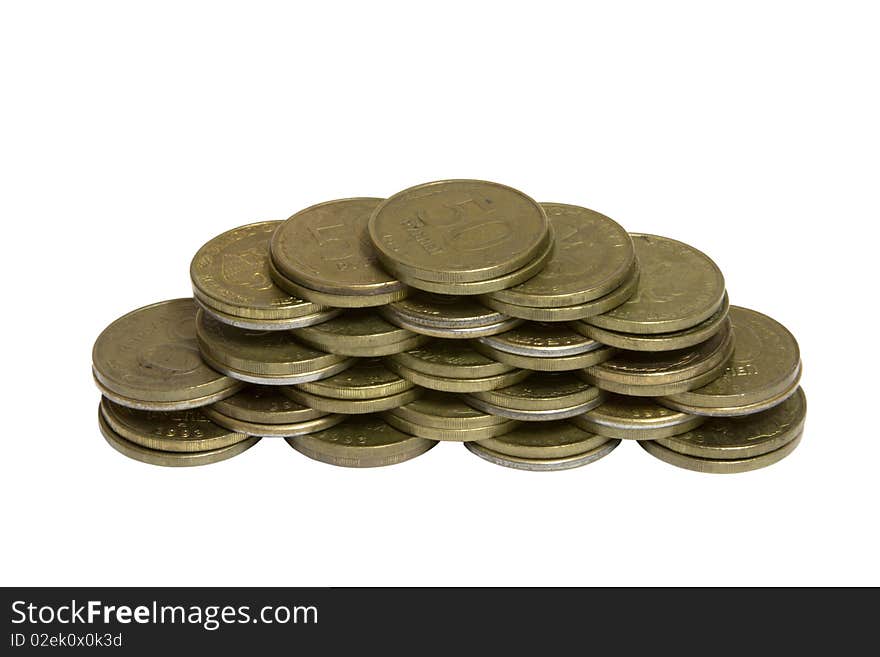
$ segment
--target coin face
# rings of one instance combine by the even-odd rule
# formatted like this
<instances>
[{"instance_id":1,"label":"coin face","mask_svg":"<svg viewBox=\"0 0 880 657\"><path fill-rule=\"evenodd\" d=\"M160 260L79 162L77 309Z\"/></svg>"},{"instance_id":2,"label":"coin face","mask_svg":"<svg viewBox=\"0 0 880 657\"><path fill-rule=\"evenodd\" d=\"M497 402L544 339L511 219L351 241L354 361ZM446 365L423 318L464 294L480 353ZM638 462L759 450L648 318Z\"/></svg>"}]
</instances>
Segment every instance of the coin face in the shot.
<instances>
[{"instance_id":1,"label":"coin face","mask_svg":"<svg viewBox=\"0 0 880 657\"><path fill-rule=\"evenodd\" d=\"M631 234L640 270L639 284L635 293L629 300L606 313L589 318L588 323L598 327L626 333L643 334L663 333L682 330L695 326L713 315L722 304L725 288L723 276L715 263L704 254L691 246L665 237L641 234Z\"/></svg>"},{"instance_id":2,"label":"coin face","mask_svg":"<svg viewBox=\"0 0 880 657\"><path fill-rule=\"evenodd\" d=\"M94 375L103 393L121 404L147 409L170 410L206 405L233 394L242 387L240 383L208 366L200 355L195 333L196 306L192 299L177 299L158 303L131 312L110 324L97 338L92 353Z\"/></svg>"},{"instance_id":3,"label":"coin face","mask_svg":"<svg viewBox=\"0 0 880 657\"><path fill-rule=\"evenodd\" d=\"M390 361L415 371L434 376L461 379L473 379L498 375L512 371L513 367L498 362L477 352L471 344L459 341L446 341L438 340L409 351L388 357Z\"/></svg>"},{"instance_id":4,"label":"coin face","mask_svg":"<svg viewBox=\"0 0 880 657\"><path fill-rule=\"evenodd\" d=\"M393 411L391 413L414 424L440 429L459 430L468 430L484 428L508 423L506 419L480 411L463 402L460 395L430 390L427 390L420 398Z\"/></svg>"},{"instance_id":5,"label":"coin face","mask_svg":"<svg viewBox=\"0 0 880 657\"><path fill-rule=\"evenodd\" d=\"M418 291L411 294L405 299L388 305L385 311L410 323L423 325L428 328L448 329L463 328L478 328L499 323L510 319L508 316L485 307L472 297L456 295L443 295Z\"/></svg>"},{"instance_id":6,"label":"coin face","mask_svg":"<svg viewBox=\"0 0 880 657\"><path fill-rule=\"evenodd\" d=\"M546 245L549 223L542 207L525 194L500 184L473 180L450 180L429 183L410 188L396 194L380 204L369 221L369 235L383 263L392 271L403 271L416 278L437 282L469 282L484 281L517 270L536 258Z\"/></svg>"},{"instance_id":7,"label":"coin face","mask_svg":"<svg viewBox=\"0 0 880 657\"><path fill-rule=\"evenodd\" d=\"M331 201L312 206L293 215L278 228L270 243L271 259L280 274L292 281L315 291L344 296L374 295L400 291L404 286L380 266L367 233L367 224L371 214L381 200L376 198L353 198Z\"/></svg>"},{"instance_id":8,"label":"coin face","mask_svg":"<svg viewBox=\"0 0 880 657\"><path fill-rule=\"evenodd\" d=\"M755 311L733 305L730 310L730 317L736 340L732 357L718 378L701 388L675 395L660 402L673 408L708 415L729 416L749 414L771 407L782 402L795 392L800 378L801 366L799 347L793 335L775 320Z\"/></svg>"},{"instance_id":9,"label":"coin face","mask_svg":"<svg viewBox=\"0 0 880 657\"><path fill-rule=\"evenodd\" d=\"M388 369L385 365L383 359L359 359L354 365L344 371L322 380L300 384L299 389L312 394L339 399L372 399L399 393L412 388L413 384Z\"/></svg>"},{"instance_id":10,"label":"coin face","mask_svg":"<svg viewBox=\"0 0 880 657\"><path fill-rule=\"evenodd\" d=\"M479 441L479 445L504 455L532 459L549 459L567 457L585 453L607 442L609 438L596 435L586 431L565 420L534 424L519 424L513 430L498 437Z\"/></svg>"},{"instance_id":11,"label":"coin face","mask_svg":"<svg viewBox=\"0 0 880 657\"><path fill-rule=\"evenodd\" d=\"M397 352L395 350L387 351L388 347L416 338L417 334L388 322L373 310L349 310L340 316L317 325L293 331L294 336L303 343L325 351L345 355L364 355L364 351L379 350L384 352L376 355L384 355Z\"/></svg>"},{"instance_id":12,"label":"coin face","mask_svg":"<svg viewBox=\"0 0 880 657\"><path fill-rule=\"evenodd\" d=\"M554 471L571 469L587 465L607 455L619 445L620 441L611 439L584 453L565 457L542 459L533 459L506 455L487 448L475 442L464 443L465 447L474 454L494 464L519 470L534 471Z\"/></svg>"},{"instance_id":13,"label":"coin face","mask_svg":"<svg viewBox=\"0 0 880 657\"><path fill-rule=\"evenodd\" d=\"M572 422L583 429L610 438L640 440L652 440L671 436L689 431L697 427L705 421L704 417L694 415L666 408L649 399L644 398L609 394L600 405L581 415L572 418Z\"/></svg>"},{"instance_id":14,"label":"coin face","mask_svg":"<svg viewBox=\"0 0 880 657\"><path fill-rule=\"evenodd\" d=\"M631 237L621 226L606 216L582 207L553 203L541 203L555 234L555 249L545 267L534 277L514 287L492 293L495 299L511 304L544 308L552 308L582 304L599 298L614 290L631 275L635 265L635 254Z\"/></svg>"},{"instance_id":15,"label":"coin face","mask_svg":"<svg viewBox=\"0 0 880 657\"><path fill-rule=\"evenodd\" d=\"M474 398L498 407L526 411L552 411L564 409L583 404L598 403L601 398L601 391L570 373L534 373L524 380L507 387L489 391L472 393L465 401L471 404Z\"/></svg>"},{"instance_id":16,"label":"coin face","mask_svg":"<svg viewBox=\"0 0 880 657\"><path fill-rule=\"evenodd\" d=\"M346 467L376 467L396 464L417 457L435 446L437 442L404 433L390 426L379 415L361 415L350 417L343 422L329 429L311 435L287 439L288 444L301 453L313 459L334 465Z\"/></svg>"},{"instance_id":17,"label":"coin face","mask_svg":"<svg viewBox=\"0 0 880 657\"><path fill-rule=\"evenodd\" d=\"M802 438L802 432L782 447L770 452L753 457L738 459L713 459L696 457L683 454L667 448L662 445L657 441L642 441L638 444L652 455L661 460L677 467L703 473L724 474L731 474L752 471L774 464L791 454L799 444Z\"/></svg>"},{"instance_id":18,"label":"coin face","mask_svg":"<svg viewBox=\"0 0 880 657\"><path fill-rule=\"evenodd\" d=\"M325 309L316 304L293 297L275 285L269 273L269 241L281 221L266 221L235 228L214 238L201 247L192 260L190 267L190 274L195 295L205 304L223 313L237 317L267 320L284 320L315 314Z\"/></svg>"},{"instance_id":19,"label":"coin face","mask_svg":"<svg viewBox=\"0 0 880 657\"><path fill-rule=\"evenodd\" d=\"M597 341L581 334L565 324L542 322L529 322L521 325L499 335L481 338L478 341L497 350L517 355L547 358L573 356L600 349L603 345Z\"/></svg>"},{"instance_id":20,"label":"coin face","mask_svg":"<svg viewBox=\"0 0 880 657\"><path fill-rule=\"evenodd\" d=\"M246 422L260 424L289 424L303 422L321 417L324 413L304 406L293 401L281 393L277 386L250 385L228 398L211 405L214 410L226 416Z\"/></svg>"}]
</instances>

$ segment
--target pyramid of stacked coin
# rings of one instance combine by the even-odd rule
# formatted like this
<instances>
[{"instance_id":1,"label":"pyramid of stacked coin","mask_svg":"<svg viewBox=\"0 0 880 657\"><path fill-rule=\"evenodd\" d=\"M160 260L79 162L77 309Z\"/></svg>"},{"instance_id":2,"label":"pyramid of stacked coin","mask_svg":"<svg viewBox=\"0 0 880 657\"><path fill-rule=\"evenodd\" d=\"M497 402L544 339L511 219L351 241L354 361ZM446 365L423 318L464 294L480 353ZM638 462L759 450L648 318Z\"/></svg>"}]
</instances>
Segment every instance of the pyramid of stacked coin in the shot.
<instances>
[{"instance_id":1,"label":"pyramid of stacked coin","mask_svg":"<svg viewBox=\"0 0 880 657\"><path fill-rule=\"evenodd\" d=\"M774 463L791 452L800 441L806 413L798 345L787 329L763 314L729 304L723 275L708 256L680 241L648 234L630 234L605 215L574 205L538 203L515 189L484 181L456 180L422 184L386 198L355 198L326 202L300 211L287 220L255 223L225 232L202 245L190 264L193 298L165 301L128 313L101 332L93 349L93 374L102 395L98 424L109 443L126 456L157 465L203 465L238 455L264 437L283 437L296 451L319 461L353 468L389 465L416 457L443 441L462 442L471 452L493 463L524 470L559 470L583 466L605 456L626 440L636 440L649 453L671 464L702 472L743 472Z\"/></svg>"}]
</instances>

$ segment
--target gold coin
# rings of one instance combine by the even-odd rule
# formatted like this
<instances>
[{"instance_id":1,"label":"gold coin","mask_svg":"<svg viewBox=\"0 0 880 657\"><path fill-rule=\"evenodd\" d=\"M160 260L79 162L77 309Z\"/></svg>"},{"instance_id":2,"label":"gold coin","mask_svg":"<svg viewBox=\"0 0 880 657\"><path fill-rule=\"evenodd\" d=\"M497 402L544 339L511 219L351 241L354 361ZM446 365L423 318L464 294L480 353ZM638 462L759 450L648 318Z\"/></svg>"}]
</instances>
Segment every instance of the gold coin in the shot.
<instances>
[{"instance_id":1,"label":"gold coin","mask_svg":"<svg viewBox=\"0 0 880 657\"><path fill-rule=\"evenodd\" d=\"M311 290L344 297L357 296L374 296L403 291L403 285L380 266L368 236L367 225L371 214L383 199L375 198L351 198L320 203L294 214L277 229L270 243L271 260L278 272L286 279Z\"/></svg>"},{"instance_id":2,"label":"gold coin","mask_svg":"<svg viewBox=\"0 0 880 657\"><path fill-rule=\"evenodd\" d=\"M508 304L542 308L557 308L587 303L606 295L619 287L632 273L635 263L635 254L631 238L624 228L606 216L585 208L567 204L541 203L555 234L555 250L543 270L534 277L514 287L492 293L494 299Z\"/></svg>"},{"instance_id":3,"label":"gold coin","mask_svg":"<svg viewBox=\"0 0 880 657\"><path fill-rule=\"evenodd\" d=\"M270 261L270 272L274 281L280 288L293 295L300 296L320 305L333 308L364 308L381 306L405 298L409 293L409 289L405 287L389 292L370 294L341 295L313 289L286 278Z\"/></svg>"},{"instance_id":4,"label":"gold coin","mask_svg":"<svg viewBox=\"0 0 880 657\"><path fill-rule=\"evenodd\" d=\"M602 404L584 414L572 418L571 422L585 430L610 438L640 440L653 440L687 432L703 423L705 418L669 409L659 405L650 399L611 394L607 396Z\"/></svg>"},{"instance_id":5,"label":"gold coin","mask_svg":"<svg viewBox=\"0 0 880 657\"><path fill-rule=\"evenodd\" d=\"M382 314L391 322L401 327L425 336L446 339L471 339L505 332L521 324L523 320L508 318L499 322L480 327L460 328L436 328L421 324L411 322L401 317L397 316L386 308L381 309Z\"/></svg>"},{"instance_id":6,"label":"gold coin","mask_svg":"<svg viewBox=\"0 0 880 657\"><path fill-rule=\"evenodd\" d=\"M544 358L574 356L601 349L603 345L597 341L583 335L564 324L543 322L528 322L504 333L479 339L478 341L497 350L519 355Z\"/></svg>"},{"instance_id":7,"label":"gold coin","mask_svg":"<svg viewBox=\"0 0 880 657\"><path fill-rule=\"evenodd\" d=\"M138 410L119 405L103 397L100 404L100 410L104 419L114 432L129 441L148 448L162 451L185 452L203 451L225 447L244 440L247 436L234 432L215 423L199 409L165 412Z\"/></svg>"},{"instance_id":8,"label":"gold coin","mask_svg":"<svg viewBox=\"0 0 880 657\"><path fill-rule=\"evenodd\" d=\"M807 408L806 398L802 389L798 388L796 393L774 408L742 417L720 418L711 418L696 428L688 432L658 440L663 447L682 454L707 459L719 459L724 460L747 459L773 452L783 447L802 433L804 427Z\"/></svg>"},{"instance_id":9,"label":"gold coin","mask_svg":"<svg viewBox=\"0 0 880 657\"><path fill-rule=\"evenodd\" d=\"M770 452L755 457L729 460L719 459L709 459L685 455L667 448L654 441L640 441L639 444L652 455L661 460L672 465L697 472L719 474L731 474L751 471L772 465L786 457L797 447L801 440L803 434L798 434L795 438L782 447Z\"/></svg>"},{"instance_id":10,"label":"gold coin","mask_svg":"<svg viewBox=\"0 0 880 657\"><path fill-rule=\"evenodd\" d=\"M729 319L724 328L707 341L689 348L665 352L649 352L621 351L607 361L581 371L580 376L588 382L610 392L634 396L663 396L698 388L720 375L732 355L734 347L733 332L729 329Z\"/></svg>"},{"instance_id":11,"label":"gold coin","mask_svg":"<svg viewBox=\"0 0 880 657\"><path fill-rule=\"evenodd\" d=\"M240 317L222 312L210 306L196 293L194 299L197 305L205 312L219 321L239 328L253 330L272 330L276 331L287 330L319 324L335 317L341 313L341 309L326 309L319 312L290 319L256 319Z\"/></svg>"},{"instance_id":12,"label":"gold coin","mask_svg":"<svg viewBox=\"0 0 880 657\"><path fill-rule=\"evenodd\" d=\"M703 253L688 245L665 237L641 234L631 234L641 274L637 291L628 301L605 313L588 318L588 323L601 328L624 333L643 334L666 333L688 329L706 320L716 312L723 302L725 291L724 278L716 264Z\"/></svg>"},{"instance_id":13,"label":"gold coin","mask_svg":"<svg viewBox=\"0 0 880 657\"><path fill-rule=\"evenodd\" d=\"M470 404L474 399L507 409L525 411L555 411L585 404L599 403L602 396L600 390L569 373L533 373L526 379L504 388L472 393L465 401Z\"/></svg>"},{"instance_id":14,"label":"gold coin","mask_svg":"<svg viewBox=\"0 0 880 657\"><path fill-rule=\"evenodd\" d=\"M274 284L269 271L269 240L282 221L265 221L242 226L223 233L209 241L198 250L190 265L190 274L195 297L222 315L259 320L286 320L316 314L325 309L315 304L289 295Z\"/></svg>"},{"instance_id":15,"label":"gold coin","mask_svg":"<svg viewBox=\"0 0 880 657\"><path fill-rule=\"evenodd\" d=\"M319 381L305 383L298 385L298 389L311 394L345 400L349 399L353 400L374 399L403 392L412 388L413 384L388 369L381 358L358 360L353 366L338 374Z\"/></svg>"},{"instance_id":16,"label":"gold coin","mask_svg":"<svg viewBox=\"0 0 880 657\"><path fill-rule=\"evenodd\" d=\"M233 394L243 387L241 383L212 369L200 356L195 334L195 320L197 309L192 299L178 299L156 303L133 311L114 321L97 337L92 354L94 376L103 393L118 403L146 410L180 410L209 404Z\"/></svg>"},{"instance_id":17,"label":"gold coin","mask_svg":"<svg viewBox=\"0 0 880 657\"><path fill-rule=\"evenodd\" d=\"M728 316L729 306L727 294L725 293L722 305L711 317L693 327L680 331L665 333L643 335L622 333L599 328L590 325L585 322L571 323L574 327L585 335L607 345L633 351L668 351L690 347L705 341L721 330Z\"/></svg>"},{"instance_id":18,"label":"gold coin","mask_svg":"<svg viewBox=\"0 0 880 657\"><path fill-rule=\"evenodd\" d=\"M316 432L336 425L345 419L345 415L324 413L316 418L299 422L283 423L262 423L250 422L230 417L218 412L212 407L206 407L203 412L217 424L226 428L249 436L270 437L292 437Z\"/></svg>"},{"instance_id":19,"label":"gold coin","mask_svg":"<svg viewBox=\"0 0 880 657\"><path fill-rule=\"evenodd\" d=\"M478 445L504 455L532 459L548 459L563 458L585 453L605 443L610 439L586 431L565 420L526 425L520 424L513 430L501 436L478 441Z\"/></svg>"},{"instance_id":20,"label":"gold coin","mask_svg":"<svg viewBox=\"0 0 880 657\"><path fill-rule=\"evenodd\" d=\"M499 375L515 370L510 366L496 361L479 353L471 344L459 341L438 340L409 351L389 356L389 361L420 373L432 376L460 379L475 379Z\"/></svg>"},{"instance_id":21,"label":"gold coin","mask_svg":"<svg viewBox=\"0 0 880 657\"><path fill-rule=\"evenodd\" d=\"M392 360L387 360L386 365L401 376L415 384L423 387L444 392L465 393L490 390L511 385L527 377L531 373L525 370L513 370L499 375L476 378L454 378L425 374L406 367Z\"/></svg>"},{"instance_id":22,"label":"gold coin","mask_svg":"<svg viewBox=\"0 0 880 657\"><path fill-rule=\"evenodd\" d=\"M340 355L355 356L381 356L399 352L425 343L428 338L391 324L374 311L368 310L351 310L336 318L318 325L300 329L293 331L294 336L300 341L315 348Z\"/></svg>"},{"instance_id":23,"label":"gold coin","mask_svg":"<svg viewBox=\"0 0 880 657\"><path fill-rule=\"evenodd\" d=\"M619 445L620 441L612 439L584 453L565 457L545 459L532 459L506 455L487 448L475 442L464 442L465 447L474 454L494 464L519 470L534 471L555 471L571 469L587 465L607 455Z\"/></svg>"},{"instance_id":24,"label":"gold coin","mask_svg":"<svg viewBox=\"0 0 880 657\"><path fill-rule=\"evenodd\" d=\"M285 389L285 394L296 401L327 413L334 413L348 415L376 413L393 409L409 403L418 398L422 393L422 389L414 387L404 391L376 398L358 399L343 399L313 394L297 388L290 387Z\"/></svg>"},{"instance_id":25,"label":"gold coin","mask_svg":"<svg viewBox=\"0 0 880 657\"><path fill-rule=\"evenodd\" d=\"M544 357L526 356L519 354L514 354L500 350L481 342L474 342L473 346L475 350L490 358L511 366L535 371L550 372L556 372L578 370L603 362L613 356L616 350L610 347L604 347L585 353L567 356L556 356Z\"/></svg>"},{"instance_id":26,"label":"gold coin","mask_svg":"<svg viewBox=\"0 0 880 657\"><path fill-rule=\"evenodd\" d=\"M703 387L659 400L664 405L688 412L712 416L733 416L750 414L770 408L784 401L796 391L802 370L798 344L790 332L770 317L742 307L731 306L730 317L736 341L732 358L719 377Z\"/></svg>"},{"instance_id":27,"label":"gold coin","mask_svg":"<svg viewBox=\"0 0 880 657\"><path fill-rule=\"evenodd\" d=\"M401 191L379 204L369 222L369 235L381 261L391 271L402 271L411 276L428 281L441 282L476 282L498 277L520 268L535 259L540 252L549 230L549 223L542 207L524 193L500 184L474 180L448 180L424 184Z\"/></svg>"},{"instance_id":28,"label":"gold coin","mask_svg":"<svg viewBox=\"0 0 880 657\"><path fill-rule=\"evenodd\" d=\"M330 376L352 365L354 361L345 357L318 351L297 342L289 332L262 332L240 329L223 324L199 311L196 322L196 333L203 358L215 367L238 379L253 383L273 385L302 383Z\"/></svg>"},{"instance_id":29,"label":"gold coin","mask_svg":"<svg viewBox=\"0 0 880 657\"><path fill-rule=\"evenodd\" d=\"M460 431L486 428L509 423L509 420L482 412L464 403L460 395L430 390L426 390L420 398L389 413L416 425L445 430Z\"/></svg>"},{"instance_id":30,"label":"gold coin","mask_svg":"<svg viewBox=\"0 0 880 657\"><path fill-rule=\"evenodd\" d=\"M487 308L471 297L456 295L446 295L415 291L405 299L388 305L383 311L390 315L401 318L409 323L418 324L437 329L478 328L499 323L511 319L505 315Z\"/></svg>"},{"instance_id":31,"label":"gold coin","mask_svg":"<svg viewBox=\"0 0 880 657\"><path fill-rule=\"evenodd\" d=\"M322 417L324 413L296 403L284 395L278 386L271 386L249 385L233 396L212 405L213 410L228 417L252 424L294 424Z\"/></svg>"},{"instance_id":32,"label":"gold coin","mask_svg":"<svg viewBox=\"0 0 880 657\"><path fill-rule=\"evenodd\" d=\"M312 459L338 466L351 467L376 467L396 464L416 457L436 446L437 442L404 433L390 426L379 415L362 415L349 417L343 422L329 429L310 435L286 439L289 444L296 450Z\"/></svg>"},{"instance_id":33,"label":"gold coin","mask_svg":"<svg viewBox=\"0 0 880 657\"><path fill-rule=\"evenodd\" d=\"M629 300L637 290L640 278L640 269L636 266L629 277L617 288L607 294L592 301L575 305L550 308L541 308L515 305L504 302L490 296L480 296L481 302L494 309L512 316L529 321L544 322L556 322L581 320L608 312Z\"/></svg>"},{"instance_id":34,"label":"gold coin","mask_svg":"<svg viewBox=\"0 0 880 657\"><path fill-rule=\"evenodd\" d=\"M109 444L119 452L128 457L148 464L173 467L207 465L228 459L241 453L253 446L261 439L257 437L251 437L224 447L202 451L192 452L178 452L164 451L147 448L125 439L113 430L99 411L98 418L100 431Z\"/></svg>"},{"instance_id":35,"label":"gold coin","mask_svg":"<svg viewBox=\"0 0 880 657\"><path fill-rule=\"evenodd\" d=\"M463 442L488 439L512 431L518 423L510 420L491 426L467 429L446 429L419 425L394 414L394 411L390 411L382 416L388 424L400 430L413 435L432 440L454 442Z\"/></svg>"}]
</instances>

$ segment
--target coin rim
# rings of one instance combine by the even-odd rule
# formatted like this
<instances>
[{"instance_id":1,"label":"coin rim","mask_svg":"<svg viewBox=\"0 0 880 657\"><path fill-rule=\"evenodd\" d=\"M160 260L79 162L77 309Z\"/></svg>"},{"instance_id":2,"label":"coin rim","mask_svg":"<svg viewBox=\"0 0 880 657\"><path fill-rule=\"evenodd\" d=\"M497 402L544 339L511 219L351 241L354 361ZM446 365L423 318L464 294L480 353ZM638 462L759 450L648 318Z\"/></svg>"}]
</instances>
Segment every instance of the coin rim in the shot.
<instances>
[{"instance_id":1,"label":"coin rim","mask_svg":"<svg viewBox=\"0 0 880 657\"><path fill-rule=\"evenodd\" d=\"M755 457L739 459L711 459L688 456L671 450L655 441L640 441L639 445L656 458L668 464L681 468L704 474L737 474L757 470L777 463L792 453L801 442L803 431L793 439L778 449Z\"/></svg>"},{"instance_id":2,"label":"coin rim","mask_svg":"<svg viewBox=\"0 0 880 657\"><path fill-rule=\"evenodd\" d=\"M386 365L402 377L407 379L419 386L441 392L466 393L488 390L513 384L519 382L531 373L525 370L513 370L497 376L472 379L459 379L427 375L405 367L389 360Z\"/></svg>"},{"instance_id":3,"label":"coin rim","mask_svg":"<svg viewBox=\"0 0 880 657\"><path fill-rule=\"evenodd\" d=\"M209 407L202 411L215 423L226 428L248 436L269 437L292 437L306 434L332 427L344 420L345 416L330 413L321 415L310 420L291 423L260 423L241 420L224 414Z\"/></svg>"},{"instance_id":4,"label":"coin rim","mask_svg":"<svg viewBox=\"0 0 880 657\"><path fill-rule=\"evenodd\" d=\"M494 464L518 470L533 471L555 471L572 469L590 464L606 456L616 449L621 441L614 439L610 439L598 447L583 454L570 457L553 459L525 459L518 457L506 456L487 449L473 442L464 443L465 448L481 458Z\"/></svg>"}]
</instances>

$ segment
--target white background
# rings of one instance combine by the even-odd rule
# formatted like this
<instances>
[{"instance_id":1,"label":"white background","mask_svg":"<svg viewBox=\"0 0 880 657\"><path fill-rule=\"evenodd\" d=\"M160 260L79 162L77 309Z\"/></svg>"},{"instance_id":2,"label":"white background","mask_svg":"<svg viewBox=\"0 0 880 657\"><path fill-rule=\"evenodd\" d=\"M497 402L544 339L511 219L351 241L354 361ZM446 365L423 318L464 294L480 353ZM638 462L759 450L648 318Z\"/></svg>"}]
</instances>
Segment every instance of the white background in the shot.
<instances>
[{"instance_id":1,"label":"white background","mask_svg":"<svg viewBox=\"0 0 880 657\"><path fill-rule=\"evenodd\" d=\"M0 13L0 216L2 220L4 411L0 577L5 585L401 585L880 584L877 511L880 438L877 434L877 254L880 166L877 16L871 2L666 3L452 2L439 3L5 2ZM574 202L606 213L631 230L659 233L689 242L714 257L726 276L732 301L771 314L794 332L801 344L810 409L802 446L773 468L738 476L701 475L667 466L631 443L585 469L550 474L524 473L490 465L451 443L398 467L358 471L311 462L279 440L266 440L237 459L206 468L162 469L127 460L106 445L95 426L98 398L90 376L91 343L106 324L133 307L189 294L188 264L197 247L218 232L255 220L283 218L310 204L337 197L387 195L417 183L452 176L504 181L542 201Z\"/></svg>"}]
</instances>

